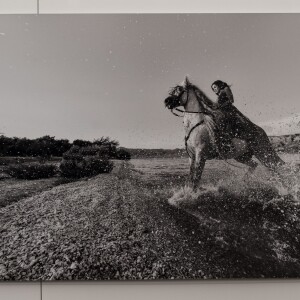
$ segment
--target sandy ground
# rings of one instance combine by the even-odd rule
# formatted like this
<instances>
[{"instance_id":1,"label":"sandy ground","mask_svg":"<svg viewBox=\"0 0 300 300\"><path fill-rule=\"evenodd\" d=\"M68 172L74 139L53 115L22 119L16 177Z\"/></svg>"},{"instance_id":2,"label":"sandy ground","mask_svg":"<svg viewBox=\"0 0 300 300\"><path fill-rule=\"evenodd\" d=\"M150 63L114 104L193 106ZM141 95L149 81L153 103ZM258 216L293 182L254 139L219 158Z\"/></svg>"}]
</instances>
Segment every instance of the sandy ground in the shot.
<instances>
[{"instance_id":1,"label":"sandy ground","mask_svg":"<svg viewBox=\"0 0 300 300\"><path fill-rule=\"evenodd\" d=\"M206 186L205 190L195 194L191 190L184 188L184 178L180 175L149 176L131 169L130 165L119 167L111 174L103 174L95 177L53 187L51 181L41 182L41 191L35 190L34 194L0 209L0 278L6 280L119 279L168 279L300 277L300 243L298 239L300 231L300 215L299 202L295 201L290 194L282 195L278 189L270 184L254 182L243 183L235 178L230 182ZM208 169L206 179L217 177ZM27 181L28 189L35 181ZM11 191L15 190L11 181Z\"/></svg>"}]
</instances>

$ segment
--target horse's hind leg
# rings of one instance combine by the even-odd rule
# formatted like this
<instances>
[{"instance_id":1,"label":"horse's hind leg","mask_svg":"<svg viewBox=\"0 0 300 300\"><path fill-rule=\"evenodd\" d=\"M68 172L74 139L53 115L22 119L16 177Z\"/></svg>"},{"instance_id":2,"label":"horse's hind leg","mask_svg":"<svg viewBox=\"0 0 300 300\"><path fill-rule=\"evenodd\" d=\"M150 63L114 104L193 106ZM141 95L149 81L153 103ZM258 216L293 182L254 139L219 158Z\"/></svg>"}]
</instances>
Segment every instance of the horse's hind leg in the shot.
<instances>
[{"instance_id":1,"label":"horse's hind leg","mask_svg":"<svg viewBox=\"0 0 300 300\"><path fill-rule=\"evenodd\" d=\"M253 173L258 165L258 163L253 160L253 154L249 152L245 154L236 158L235 159L235 160L248 166L249 168L246 174L245 173L245 177L247 177Z\"/></svg>"}]
</instances>

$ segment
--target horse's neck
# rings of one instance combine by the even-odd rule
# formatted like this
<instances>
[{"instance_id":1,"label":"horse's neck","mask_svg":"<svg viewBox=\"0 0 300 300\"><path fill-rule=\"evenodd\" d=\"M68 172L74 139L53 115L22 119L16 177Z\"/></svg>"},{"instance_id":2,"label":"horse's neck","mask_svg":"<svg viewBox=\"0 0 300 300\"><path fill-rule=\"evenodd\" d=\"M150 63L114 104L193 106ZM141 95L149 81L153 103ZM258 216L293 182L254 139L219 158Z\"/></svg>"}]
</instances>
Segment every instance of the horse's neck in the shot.
<instances>
[{"instance_id":1,"label":"horse's neck","mask_svg":"<svg viewBox=\"0 0 300 300\"><path fill-rule=\"evenodd\" d=\"M193 93L190 98L188 102L184 107L184 108L187 113L186 112L184 115L184 126L186 131L188 131L195 125L203 120L203 114L199 113L188 113L189 112L200 112L204 111L204 109L197 99L195 95Z\"/></svg>"}]
</instances>

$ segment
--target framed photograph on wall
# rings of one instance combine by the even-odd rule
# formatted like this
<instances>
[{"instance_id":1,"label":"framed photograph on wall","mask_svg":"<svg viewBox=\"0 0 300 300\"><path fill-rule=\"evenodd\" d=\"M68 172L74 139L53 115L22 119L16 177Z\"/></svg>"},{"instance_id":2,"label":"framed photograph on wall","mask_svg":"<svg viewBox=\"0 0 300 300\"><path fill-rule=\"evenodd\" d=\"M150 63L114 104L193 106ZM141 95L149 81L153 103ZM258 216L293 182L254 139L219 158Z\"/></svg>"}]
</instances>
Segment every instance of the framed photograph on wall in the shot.
<instances>
[{"instance_id":1,"label":"framed photograph on wall","mask_svg":"<svg viewBox=\"0 0 300 300\"><path fill-rule=\"evenodd\" d=\"M298 278L300 273L299 229L300 107L297 90L300 69L298 55L300 48L298 33L300 18L298 14L176 14L127 14L55 15L0 15L1 71L2 95L0 117L0 279L4 281L101 280L156 280Z\"/></svg>"}]
</instances>

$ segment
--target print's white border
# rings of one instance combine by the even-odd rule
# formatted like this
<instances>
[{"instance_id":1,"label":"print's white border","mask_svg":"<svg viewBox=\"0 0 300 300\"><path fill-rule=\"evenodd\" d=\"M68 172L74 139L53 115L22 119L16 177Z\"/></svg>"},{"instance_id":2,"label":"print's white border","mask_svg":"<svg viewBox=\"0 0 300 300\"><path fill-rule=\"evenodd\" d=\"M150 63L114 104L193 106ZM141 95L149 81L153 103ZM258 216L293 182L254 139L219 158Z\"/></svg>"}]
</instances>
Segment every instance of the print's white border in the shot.
<instances>
[{"instance_id":1,"label":"print's white border","mask_svg":"<svg viewBox=\"0 0 300 300\"><path fill-rule=\"evenodd\" d=\"M135 12L150 13L184 13L182 12L195 13L199 12L206 13L232 13L241 12L245 13L254 12L300 12L300 0L204 0L171 0L114 0L40 0L40 13L125 13Z\"/></svg>"},{"instance_id":2,"label":"print's white border","mask_svg":"<svg viewBox=\"0 0 300 300\"><path fill-rule=\"evenodd\" d=\"M179 300L186 299L231 300L249 299L263 300L268 299L279 300L283 299L298 300L300 296L300 280L278 280L240 281L186 281L174 282L170 281L158 282L83 282L47 283L43 284L43 299L50 300L70 299L74 300L85 299L89 300L100 299L125 300L134 298L147 300L154 299L168 299ZM300 13L300 0L294 0L197 0L149 0L145 1L137 0L39 0L39 13L54 13L171 13L238 13ZM36 300L40 299L39 283L0 283L0 298L15 300ZM37 14L38 10L37 0L0 0L0 13L4 14L29 13Z\"/></svg>"},{"instance_id":3,"label":"print's white border","mask_svg":"<svg viewBox=\"0 0 300 300\"><path fill-rule=\"evenodd\" d=\"M0 14L35 14L37 11L37 0L0 0Z\"/></svg>"},{"instance_id":4,"label":"print's white border","mask_svg":"<svg viewBox=\"0 0 300 300\"><path fill-rule=\"evenodd\" d=\"M0 0L0 14L7 14L26 13L35 14L39 11L40 14L90 13L300 13L300 0L171 0L82 0Z\"/></svg>"}]
</instances>

